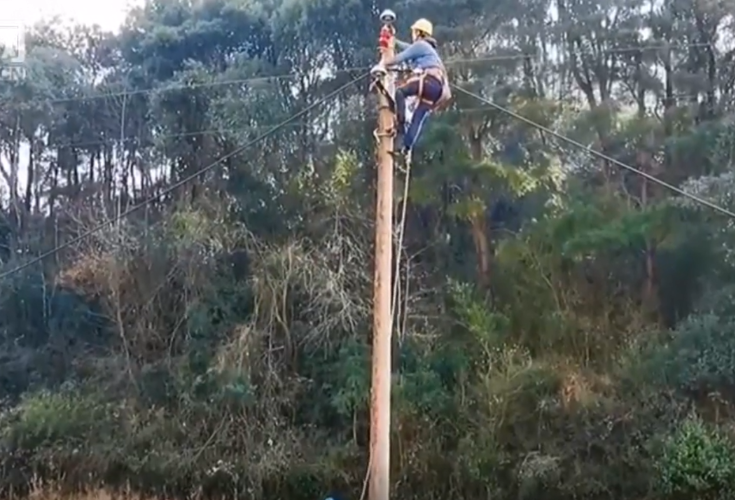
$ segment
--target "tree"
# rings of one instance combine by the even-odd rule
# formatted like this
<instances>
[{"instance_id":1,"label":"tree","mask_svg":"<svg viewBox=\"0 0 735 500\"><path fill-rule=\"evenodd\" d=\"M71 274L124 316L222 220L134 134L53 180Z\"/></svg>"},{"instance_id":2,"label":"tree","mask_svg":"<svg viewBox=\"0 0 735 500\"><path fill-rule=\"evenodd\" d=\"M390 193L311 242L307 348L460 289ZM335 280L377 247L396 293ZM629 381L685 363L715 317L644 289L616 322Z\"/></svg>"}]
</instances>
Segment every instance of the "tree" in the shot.
<instances>
[{"instance_id":1,"label":"tree","mask_svg":"<svg viewBox=\"0 0 735 500\"><path fill-rule=\"evenodd\" d=\"M375 61L378 5L360 1L269 2L152 0L132 11L118 35L87 26L64 28L52 20L34 27L29 36L28 79L0 82L0 386L5 407L0 416L0 487L22 492L36 477L72 488L129 486L140 492L170 496L230 496L246 489L253 498L315 498L336 487L359 493L366 459L374 165L374 100L364 80L250 146L251 141L365 72ZM451 109L433 116L418 145L406 201L399 181L395 199L407 203L406 235L401 250L396 336L394 432L397 495L431 497L672 499L692 493L730 499L733 472L726 429L731 424L730 293L735 278L730 220L640 172L732 211L732 32L726 3L539 1L494 2L421 0L396 4L400 35L417 16L431 19L454 84L496 104L492 107L458 90ZM604 154L604 160L549 133L548 129Z\"/></svg>"}]
</instances>

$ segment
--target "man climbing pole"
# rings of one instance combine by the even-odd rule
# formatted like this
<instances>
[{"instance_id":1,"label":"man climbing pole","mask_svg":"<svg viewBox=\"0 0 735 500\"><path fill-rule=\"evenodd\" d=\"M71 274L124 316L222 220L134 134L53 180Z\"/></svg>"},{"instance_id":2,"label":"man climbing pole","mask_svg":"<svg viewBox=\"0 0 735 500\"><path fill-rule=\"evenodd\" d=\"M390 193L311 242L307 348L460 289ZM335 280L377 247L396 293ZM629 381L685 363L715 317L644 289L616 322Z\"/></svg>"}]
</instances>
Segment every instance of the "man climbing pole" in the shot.
<instances>
[{"instance_id":1,"label":"man climbing pole","mask_svg":"<svg viewBox=\"0 0 735 500\"><path fill-rule=\"evenodd\" d=\"M373 68L372 73L385 73L387 69L406 63L412 70L413 75L395 91L396 118L398 131L403 135L403 152L408 158L420 134L426 119L433 110L443 108L452 97L445 67L436 49L436 42L433 36L433 24L425 19L419 19L411 27L412 43L410 44L396 40L396 44L401 51L393 59L377 65ZM410 123L406 125L406 99L414 95L418 100L418 104L412 115Z\"/></svg>"}]
</instances>

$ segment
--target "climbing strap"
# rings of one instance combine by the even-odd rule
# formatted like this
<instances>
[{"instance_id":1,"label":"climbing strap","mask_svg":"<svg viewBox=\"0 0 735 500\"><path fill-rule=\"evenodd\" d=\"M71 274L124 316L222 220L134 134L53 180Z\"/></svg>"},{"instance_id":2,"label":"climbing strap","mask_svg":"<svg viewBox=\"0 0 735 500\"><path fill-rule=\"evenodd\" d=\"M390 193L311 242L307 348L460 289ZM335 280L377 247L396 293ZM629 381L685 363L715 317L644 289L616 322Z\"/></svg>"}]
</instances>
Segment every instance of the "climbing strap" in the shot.
<instances>
[{"instance_id":1,"label":"climbing strap","mask_svg":"<svg viewBox=\"0 0 735 500\"><path fill-rule=\"evenodd\" d=\"M409 269L409 262L406 258L405 289L403 293L404 297L403 317L402 321L397 317L399 296L401 295L400 284L401 257L405 254L403 242L405 233L405 228L407 212L407 205L411 175L411 158L410 153L404 158L405 164L402 170L405 175L403 194L401 201L401 210L399 222L396 249L395 268L393 272L393 283L391 313L391 321L392 327L396 329L399 342L401 344L405 334L407 317L406 312L408 301Z\"/></svg>"},{"instance_id":2,"label":"climbing strap","mask_svg":"<svg viewBox=\"0 0 735 500\"><path fill-rule=\"evenodd\" d=\"M390 94L383 84L381 80L377 78L373 80L371 87L375 88L388 100L389 106L390 111L394 114L396 113L396 107L394 98Z\"/></svg>"}]
</instances>

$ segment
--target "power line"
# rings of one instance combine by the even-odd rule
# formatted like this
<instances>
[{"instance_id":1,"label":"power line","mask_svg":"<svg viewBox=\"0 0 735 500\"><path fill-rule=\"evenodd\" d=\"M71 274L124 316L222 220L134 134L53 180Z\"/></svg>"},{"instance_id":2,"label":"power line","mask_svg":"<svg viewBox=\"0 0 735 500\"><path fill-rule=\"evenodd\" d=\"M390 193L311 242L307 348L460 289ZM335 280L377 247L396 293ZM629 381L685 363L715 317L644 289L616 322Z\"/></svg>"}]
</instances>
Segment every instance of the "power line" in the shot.
<instances>
[{"instance_id":1,"label":"power line","mask_svg":"<svg viewBox=\"0 0 735 500\"><path fill-rule=\"evenodd\" d=\"M213 135L222 134L230 132L239 132L260 130L267 129L273 126L272 124L266 124L247 127L218 128L208 129L204 129L186 132L165 134L152 134L148 137L144 137L140 135L133 137L128 136L123 141L119 138L102 139L93 141L87 141L63 143L49 143L45 147L55 147L59 148L74 147L83 147L112 145L122 143L150 141L158 139L166 139L184 137L193 137L201 135ZM461 113L494 110L494 107L471 107L467 108L454 108L452 111ZM670 97L677 99L685 99L699 97L701 94L691 94L684 93L680 94L674 94ZM296 127L309 125L309 122L293 122L288 125ZM661 100L666 99L666 96L653 96Z\"/></svg>"},{"instance_id":2,"label":"power line","mask_svg":"<svg viewBox=\"0 0 735 500\"><path fill-rule=\"evenodd\" d=\"M58 144L50 144L45 147L55 147L59 148L72 147L82 147L112 145L120 144L122 142L128 143L137 141L141 142L159 139L167 139L185 137L194 137L202 135L212 135L223 134L231 132L239 132L265 130L272 128L275 124L266 124L247 127L217 128L197 130L186 132L155 135L148 137L126 137L123 141L119 138L113 139L112 138L95 141L78 142ZM491 107L484 106L480 107L456 108L451 111L462 113L485 111L495 109ZM297 127L311 125L307 121L290 122L288 126Z\"/></svg>"},{"instance_id":3,"label":"power line","mask_svg":"<svg viewBox=\"0 0 735 500\"><path fill-rule=\"evenodd\" d=\"M191 182L201 175L213 169L225 160L232 157L253 146L278 130L306 114L313 109L330 100L344 90L368 77L370 73L366 73L341 86L324 97L271 128L266 132L244 145L225 155L194 173L164 189L161 193L133 206L127 210L72 239L59 245L52 249L10 270L0 274L0 280L25 269L64 249L76 244L94 234L139 210L151 204L160 198Z\"/></svg>"},{"instance_id":4,"label":"power line","mask_svg":"<svg viewBox=\"0 0 735 500\"><path fill-rule=\"evenodd\" d=\"M299 77L297 72L286 73L268 76L262 76L186 84L169 85L160 87L152 87L141 89L135 89L84 96L62 98L32 99L23 103L42 103L51 104L86 101L90 100L119 98L127 96L182 90L196 89L243 84L264 83ZM518 53L492 56L450 59L444 63L450 66L454 65L487 62L507 61L538 58L538 53ZM601 51L606 54L644 51L671 50L710 46L708 43L691 43L693 44L636 46L614 48ZM333 70L335 75L345 73L361 71L367 71L371 68L365 65Z\"/></svg>"},{"instance_id":5,"label":"power line","mask_svg":"<svg viewBox=\"0 0 735 500\"><path fill-rule=\"evenodd\" d=\"M499 111L504 113L529 125L583 150L589 154L628 170L676 193L686 197L700 204L708 207L722 214L726 215L735 219L735 213L727 209L696 195L687 192L654 176L585 145L558 132L554 131L515 112L486 99L479 95L454 84L451 84L455 89L492 107Z\"/></svg>"}]
</instances>

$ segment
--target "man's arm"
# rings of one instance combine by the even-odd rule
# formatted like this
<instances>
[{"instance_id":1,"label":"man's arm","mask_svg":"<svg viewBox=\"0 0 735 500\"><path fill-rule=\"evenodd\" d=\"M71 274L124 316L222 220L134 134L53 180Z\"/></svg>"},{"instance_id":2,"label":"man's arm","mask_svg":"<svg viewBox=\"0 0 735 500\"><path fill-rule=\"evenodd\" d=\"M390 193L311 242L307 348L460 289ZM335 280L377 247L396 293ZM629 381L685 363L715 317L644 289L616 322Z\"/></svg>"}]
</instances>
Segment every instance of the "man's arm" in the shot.
<instances>
[{"instance_id":1,"label":"man's arm","mask_svg":"<svg viewBox=\"0 0 735 500\"><path fill-rule=\"evenodd\" d=\"M400 50L404 50L408 48L411 44L397 39L394 39L396 47Z\"/></svg>"},{"instance_id":2,"label":"man's arm","mask_svg":"<svg viewBox=\"0 0 735 500\"><path fill-rule=\"evenodd\" d=\"M386 61L385 66L393 66L398 65L407 61L414 59L423 55L424 50L420 42L409 45L405 50L404 50L397 54L392 60Z\"/></svg>"}]
</instances>

